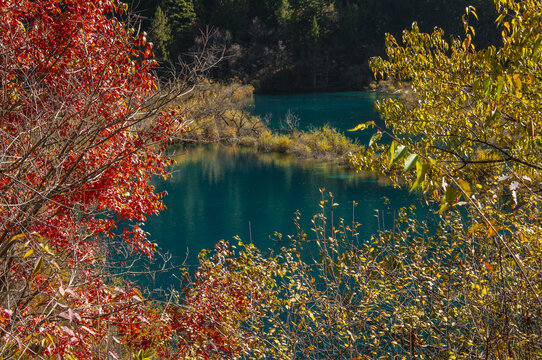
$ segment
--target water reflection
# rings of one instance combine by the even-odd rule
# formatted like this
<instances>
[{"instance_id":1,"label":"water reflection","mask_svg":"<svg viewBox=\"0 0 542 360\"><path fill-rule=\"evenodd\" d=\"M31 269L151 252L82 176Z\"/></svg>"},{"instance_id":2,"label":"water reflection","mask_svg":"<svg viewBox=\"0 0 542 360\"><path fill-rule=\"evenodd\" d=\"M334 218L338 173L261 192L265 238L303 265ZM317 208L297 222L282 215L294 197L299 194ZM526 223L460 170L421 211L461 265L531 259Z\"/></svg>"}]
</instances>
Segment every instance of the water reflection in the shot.
<instances>
[{"instance_id":1,"label":"water reflection","mask_svg":"<svg viewBox=\"0 0 542 360\"><path fill-rule=\"evenodd\" d=\"M386 214L384 221L391 225L395 209L412 202L413 198L406 192L394 189L381 180L364 174L355 174L332 164L320 164L309 161L301 161L291 156L272 154L260 154L253 151L236 147L196 146L185 151L181 148L173 155L178 164L173 168L173 177L166 181L157 181L155 185L159 191L166 190L169 195L164 199L167 209L158 217L149 218L145 228L162 249L170 252L181 258L189 251L189 262L194 263L198 252L204 248L212 248L219 239L232 239L236 234L264 249L276 245L269 237L275 230L285 234L295 233L292 218L296 209L302 212L302 224L308 232L311 218L318 211L319 189L324 188L335 195L335 202L342 204L336 211L337 216L352 222L352 200L360 204L356 209L356 220L362 223L362 236L368 237L378 230L379 222L375 216L375 209ZM391 201L389 206L384 204L385 197Z\"/></svg>"}]
</instances>

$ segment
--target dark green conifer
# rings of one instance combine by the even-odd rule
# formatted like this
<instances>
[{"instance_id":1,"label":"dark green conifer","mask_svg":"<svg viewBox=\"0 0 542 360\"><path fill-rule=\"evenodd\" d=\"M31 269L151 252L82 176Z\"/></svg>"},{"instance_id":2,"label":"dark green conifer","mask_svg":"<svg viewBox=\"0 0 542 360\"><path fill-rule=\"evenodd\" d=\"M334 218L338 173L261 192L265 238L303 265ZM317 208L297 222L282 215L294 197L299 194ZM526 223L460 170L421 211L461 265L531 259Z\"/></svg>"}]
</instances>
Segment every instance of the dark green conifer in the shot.
<instances>
[{"instance_id":1,"label":"dark green conifer","mask_svg":"<svg viewBox=\"0 0 542 360\"><path fill-rule=\"evenodd\" d=\"M161 61L170 61L169 55L170 55L169 49L173 40L167 16L162 10L160 6L158 6L153 17L151 24L150 40L154 43L154 52L156 57Z\"/></svg>"},{"instance_id":2,"label":"dark green conifer","mask_svg":"<svg viewBox=\"0 0 542 360\"><path fill-rule=\"evenodd\" d=\"M170 48L170 53L172 58L176 58L178 56L190 46L193 40L197 15L195 11L193 0L164 0L162 3L168 22L170 30L171 28L172 42Z\"/></svg>"}]
</instances>

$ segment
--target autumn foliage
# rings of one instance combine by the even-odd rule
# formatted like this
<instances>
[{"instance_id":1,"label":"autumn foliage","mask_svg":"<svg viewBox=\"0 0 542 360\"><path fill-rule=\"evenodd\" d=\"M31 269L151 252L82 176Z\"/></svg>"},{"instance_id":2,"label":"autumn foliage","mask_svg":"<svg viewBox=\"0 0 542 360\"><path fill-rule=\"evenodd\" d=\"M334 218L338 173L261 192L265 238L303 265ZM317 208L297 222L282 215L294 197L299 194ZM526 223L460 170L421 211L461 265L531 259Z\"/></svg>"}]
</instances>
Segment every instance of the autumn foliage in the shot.
<instances>
[{"instance_id":1,"label":"autumn foliage","mask_svg":"<svg viewBox=\"0 0 542 360\"><path fill-rule=\"evenodd\" d=\"M540 185L540 127L542 35L540 3L533 0L515 1L495 0L503 46L477 50L472 43L475 32L468 19L478 17L471 6L463 18L465 37L446 42L441 29L425 35L416 25L404 33L403 46L388 35L388 60L376 58L371 64L376 73L410 81L415 102L394 98L376 104L390 130L378 129L362 154L351 159L357 169L380 171L398 185L410 184L411 191L420 189L436 210L422 222L414 219L415 210L400 209L393 227L366 239L358 239L353 205L351 222L333 220L334 199L322 191L321 212L314 217L311 235L298 228L297 235L284 239L276 233L284 247L265 257L251 245L219 243L211 257L201 253L199 268L182 293L176 291L155 299L123 278L122 261L136 257L152 258L157 252L141 227L147 215L158 213L163 206L149 181L154 176L167 176L165 150L170 137L185 129L179 109L164 110L171 96L157 90L152 47L143 34L131 28L126 6L116 0L0 0L0 359L220 359L224 358L327 359L405 358L416 359L537 359L542 357L542 301ZM371 121L355 128L364 129L377 126ZM392 137L391 144L379 140L385 135ZM305 250L317 255L306 260Z\"/></svg>"},{"instance_id":2,"label":"autumn foliage","mask_svg":"<svg viewBox=\"0 0 542 360\"><path fill-rule=\"evenodd\" d=\"M175 112L159 112L155 95L156 81L150 72L155 64L150 45L144 35L125 25L129 19L125 4L112 0L91 1L87 0L0 0L0 256L0 357L39 355L46 358L56 354L65 358L105 358L132 349L145 349L167 340L165 323L161 326L161 314L144 300L139 290L121 282L116 285L99 269L108 257L107 239L112 238L120 220L129 222L122 235L136 252L152 257L154 248L140 227L146 215L157 213L163 206L149 181L152 175L166 176L164 149L169 136L183 128ZM139 343L134 332L152 332Z\"/></svg>"}]
</instances>

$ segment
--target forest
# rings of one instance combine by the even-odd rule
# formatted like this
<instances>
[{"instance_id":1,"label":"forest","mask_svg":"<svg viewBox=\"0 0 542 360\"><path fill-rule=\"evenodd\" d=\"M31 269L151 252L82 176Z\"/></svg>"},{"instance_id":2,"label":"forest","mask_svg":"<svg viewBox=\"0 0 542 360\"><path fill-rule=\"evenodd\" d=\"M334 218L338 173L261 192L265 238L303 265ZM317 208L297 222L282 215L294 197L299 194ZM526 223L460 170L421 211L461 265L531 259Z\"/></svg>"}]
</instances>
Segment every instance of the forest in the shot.
<instances>
[{"instance_id":1,"label":"forest","mask_svg":"<svg viewBox=\"0 0 542 360\"><path fill-rule=\"evenodd\" d=\"M442 28L450 35L461 35L462 29L459 21L467 6L472 5L479 9L480 17L476 24L477 34L476 40L481 46L500 41L493 22L495 9L491 1L479 0L430 1L424 0L405 1L391 0L165 0L141 0L133 5L144 20L157 56L163 64L179 62L179 57L185 57L201 47L201 36L209 29L213 29L212 45L225 50L225 60L213 70L213 76L222 80L235 78L254 85L257 90L267 92L316 91L331 91L361 89L373 79L367 63L370 57L385 55L384 39L386 32L397 36L415 20L423 31L431 31L436 25Z\"/></svg>"},{"instance_id":2,"label":"forest","mask_svg":"<svg viewBox=\"0 0 542 360\"><path fill-rule=\"evenodd\" d=\"M414 204L404 204L391 224L367 238L359 237L360 224L335 217L335 196L321 188L318 211L307 230L295 214L293 235L273 234L282 246L265 253L246 240L222 241L200 253L194 272L161 253L142 227L148 217L163 210L165 193L157 193L152 179L169 177L169 145L191 131L190 112L205 114L205 97L221 97L211 91L190 97L201 80L193 75L208 69L208 62L186 62L193 70L165 83L163 63L198 43L191 33L199 22L225 28L222 38L201 42L230 41L248 57L264 40L251 42L247 30L258 19L269 28L270 49L282 39L285 53L306 59L305 66L292 58L284 62L284 72L307 66L291 89L302 89L306 80L316 89L323 79L320 65L347 69L347 47L338 42L328 50L347 14L360 28L364 11L353 2L300 1L264 2L254 7L238 1L205 2L165 1L161 11L148 5L149 21L165 31L146 34L140 22L143 11L133 17L127 4L114 0L0 0L0 261L0 360L9 359L344 359L355 360L380 359L541 359L542 353L542 215L541 211L542 87L542 4L537 0L495 0L489 5L459 7L455 36L425 22L408 22L402 34L387 33L383 40L371 39L383 55L371 57L368 67L375 78L401 83L399 95L374 102L385 126L371 120L350 130L371 132L370 141L353 152L340 133L328 128L322 136L333 138L349 152L348 160L355 171L369 171L419 196L432 215L418 219ZM405 16L411 5L371 3L375 10L370 22L384 21L377 28L387 27L386 13ZM166 273L180 280L182 287L140 286L133 278ZM210 70L215 79L228 79L249 63L225 55L223 67ZM246 81L274 81L263 60L264 77L246 70ZM491 17L497 39L484 35L484 16ZM333 49L339 55L335 64L323 57ZM368 57L370 47L353 46ZM168 15L175 4L185 10ZM452 19L434 16L446 26Z\"/></svg>"}]
</instances>

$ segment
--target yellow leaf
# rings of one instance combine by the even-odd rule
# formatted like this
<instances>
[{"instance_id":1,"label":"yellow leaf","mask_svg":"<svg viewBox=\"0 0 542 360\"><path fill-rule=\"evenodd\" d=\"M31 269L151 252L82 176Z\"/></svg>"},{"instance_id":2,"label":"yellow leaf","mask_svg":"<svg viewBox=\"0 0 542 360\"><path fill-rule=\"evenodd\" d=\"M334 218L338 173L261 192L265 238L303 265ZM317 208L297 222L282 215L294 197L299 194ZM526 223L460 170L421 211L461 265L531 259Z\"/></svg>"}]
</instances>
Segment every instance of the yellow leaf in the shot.
<instances>
[{"instance_id":1,"label":"yellow leaf","mask_svg":"<svg viewBox=\"0 0 542 360\"><path fill-rule=\"evenodd\" d=\"M43 262L43 258L40 257L36 262L32 273L34 275L40 272Z\"/></svg>"},{"instance_id":2,"label":"yellow leaf","mask_svg":"<svg viewBox=\"0 0 542 360\"><path fill-rule=\"evenodd\" d=\"M517 254L513 254L514 258L516 259L517 263L520 267L523 272L525 272L525 268L523 263L519 256Z\"/></svg>"},{"instance_id":3,"label":"yellow leaf","mask_svg":"<svg viewBox=\"0 0 542 360\"><path fill-rule=\"evenodd\" d=\"M23 259L25 259L32 255L35 252L33 251L35 250L31 249L29 250L24 254Z\"/></svg>"},{"instance_id":4,"label":"yellow leaf","mask_svg":"<svg viewBox=\"0 0 542 360\"><path fill-rule=\"evenodd\" d=\"M487 222L487 229L488 235L489 237L496 236L497 236L497 234L495 230L493 225L491 223Z\"/></svg>"},{"instance_id":5,"label":"yellow leaf","mask_svg":"<svg viewBox=\"0 0 542 360\"><path fill-rule=\"evenodd\" d=\"M54 345L54 340L52 336L48 333L46 334L49 339L52 345L53 343Z\"/></svg>"},{"instance_id":6,"label":"yellow leaf","mask_svg":"<svg viewBox=\"0 0 542 360\"><path fill-rule=\"evenodd\" d=\"M468 229L468 235L470 235L480 229L484 227L484 225L482 224L476 224L472 226Z\"/></svg>"},{"instance_id":7,"label":"yellow leaf","mask_svg":"<svg viewBox=\"0 0 542 360\"><path fill-rule=\"evenodd\" d=\"M16 241L16 240L26 236L25 234L20 234L13 236L10 240L10 242Z\"/></svg>"},{"instance_id":8,"label":"yellow leaf","mask_svg":"<svg viewBox=\"0 0 542 360\"><path fill-rule=\"evenodd\" d=\"M349 131L361 131L366 129L369 127L375 126L374 125L374 121L370 121L368 122L362 123L357 125L357 126L353 128L348 130Z\"/></svg>"},{"instance_id":9,"label":"yellow leaf","mask_svg":"<svg viewBox=\"0 0 542 360\"><path fill-rule=\"evenodd\" d=\"M132 290L138 295L141 300L143 300L144 297L143 296L139 289L135 288Z\"/></svg>"},{"instance_id":10,"label":"yellow leaf","mask_svg":"<svg viewBox=\"0 0 542 360\"><path fill-rule=\"evenodd\" d=\"M461 188L468 198L470 198L471 194L471 187L469 183L468 182L461 179L456 180L459 184Z\"/></svg>"},{"instance_id":11,"label":"yellow leaf","mask_svg":"<svg viewBox=\"0 0 542 360\"><path fill-rule=\"evenodd\" d=\"M517 89L521 89L522 85L521 77L520 74L514 74L512 78L514 85Z\"/></svg>"}]
</instances>

